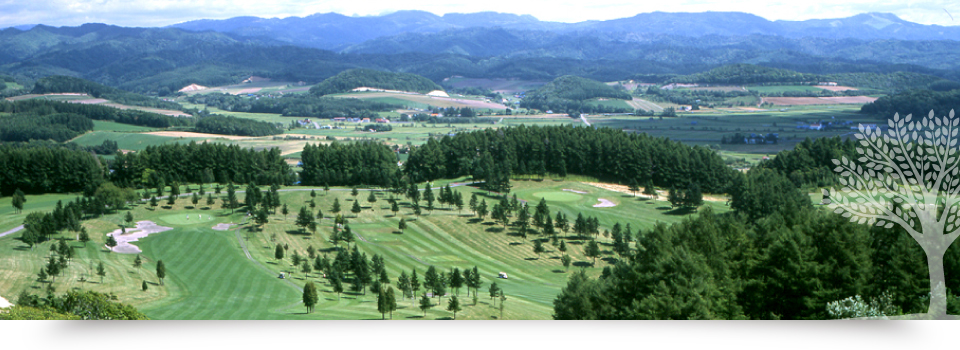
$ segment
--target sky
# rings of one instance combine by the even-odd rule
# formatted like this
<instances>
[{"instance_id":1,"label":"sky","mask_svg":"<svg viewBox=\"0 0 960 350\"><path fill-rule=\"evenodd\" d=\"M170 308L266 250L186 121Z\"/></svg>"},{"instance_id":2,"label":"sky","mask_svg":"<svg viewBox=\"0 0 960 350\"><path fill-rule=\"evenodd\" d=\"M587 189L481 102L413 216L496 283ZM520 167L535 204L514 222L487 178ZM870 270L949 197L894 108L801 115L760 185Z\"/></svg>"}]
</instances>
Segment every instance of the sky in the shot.
<instances>
[{"instance_id":1,"label":"sky","mask_svg":"<svg viewBox=\"0 0 960 350\"><path fill-rule=\"evenodd\" d=\"M789 0L743 1L678 0L666 1L606 0L490 0L478 1L416 0L403 1L391 0L335 1L297 0L45 0L0 0L0 28L31 24L42 24L54 26L75 26L85 23L102 23L131 27L159 27L197 19L222 19L240 16L275 17L305 16L317 13L335 12L350 16L367 16L384 14L400 10L421 10L436 14L490 11L531 15L543 21L573 22L622 18L655 11L678 12L734 11L751 13L770 20L802 20L818 18L839 18L867 12L882 12L891 13L911 22L949 26L960 25L960 2L953 0L888 0L881 4L874 0Z\"/></svg>"}]
</instances>

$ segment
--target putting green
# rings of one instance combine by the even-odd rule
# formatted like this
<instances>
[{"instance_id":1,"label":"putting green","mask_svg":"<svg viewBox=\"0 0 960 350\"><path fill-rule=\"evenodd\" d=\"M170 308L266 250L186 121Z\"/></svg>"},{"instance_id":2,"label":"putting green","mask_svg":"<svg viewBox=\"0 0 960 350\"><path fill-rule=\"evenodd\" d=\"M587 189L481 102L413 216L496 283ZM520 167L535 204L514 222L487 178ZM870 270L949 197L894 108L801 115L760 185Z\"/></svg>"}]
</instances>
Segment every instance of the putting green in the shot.
<instances>
[{"instance_id":1,"label":"putting green","mask_svg":"<svg viewBox=\"0 0 960 350\"><path fill-rule=\"evenodd\" d=\"M581 195L570 192L552 191L550 192L538 192L533 194L533 196L546 199L549 202L571 202L580 200L582 197Z\"/></svg>"},{"instance_id":2,"label":"putting green","mask_svg":"<svg viewBox=\"0 0 960 350\"><path fill-rule=\"evenodd\" d=\"M200 213L193 213L189 214L178 214L168 215L160 217L160 220L166 223L176 225L188 225L214 221L214 215L210 214Z\"/></svg>"}]
</instances>

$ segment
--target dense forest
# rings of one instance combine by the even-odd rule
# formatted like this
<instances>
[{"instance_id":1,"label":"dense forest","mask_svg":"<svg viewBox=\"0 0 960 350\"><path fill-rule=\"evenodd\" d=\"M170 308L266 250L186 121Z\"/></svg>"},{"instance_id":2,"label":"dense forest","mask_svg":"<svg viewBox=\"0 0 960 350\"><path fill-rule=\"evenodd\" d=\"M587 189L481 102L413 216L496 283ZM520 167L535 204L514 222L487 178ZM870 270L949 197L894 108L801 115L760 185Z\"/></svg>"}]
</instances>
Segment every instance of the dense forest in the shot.
<instances>
[{"instance_id":1,"label":"dense forest","mask_svg":"<svg viewBox=\"0 0 960 350\"><path fill-rule=\"evenodd\" d=\"M385 187L393 187L399 179L399 169L397 165L397 157L393 151L384 144L373 142L358 142L346 144L335 141L328 145L320 144L314 145L306 144L302 152L301 159L303 170L300 174L301 184L311 186L343 186L366 185Z\"/></svg>"},{"instance_id":2,"label":"dense forest","mask_svg":"<svg viewBox=\"0 0 960 350\"><path fill-rule=\"evenodd\" d=\"M127 124L163 128L174 126L189 126L194 124L193 118L181 118L130 109L125 110L107 106L50 101L41 99L32 99L13 102L0 101L0 113L12 113L42 115L62 113L81 115L92 120L112 121Z\"/></svg>"},{"instance_id":3,"label":"dense forest","mask_svg":"<svg viewBox=\"0 0 960 350\"><path fill-rule=\"evenodd\" d=\"M398 73L366 69L349 69L327 79L310 89L310 93L319 96L348 92L359 87L367 87L379 89L426 93L436 90L443 90L441 86L424 77L408 73Z\"/></svg>"},{"instance_id":4,"label":"dense forest","mask_svg":"<svg viewBox=\"0 0 960 350\"><path fill-rule=\"evenodd\" d=\"M256 99L227 94L211 93L213 94L198 94L187 97L188 101L192 103L203 104L209 107L236 112L263 113L274 113L286 116L313 117L332 119L338 117L376 118L379 112L394 110L403 107L397 105L351 98L333 98L317 97L309 94L287 95L279 97L267 97Z\"/></svg>"},{"instance_id":5,"label":"dense forest","mask_svg":"<svg viewBox=\"0 0 960 350\"><path fill-rule=\"evenodd\" d=\"M751 170L734 186L731 203L736 213L716 215L708 208L702 209L699 216L671 226L661 224L651 230L636 233L638 250L623 255L613 268L605 268L600 278L592 279L581 273L573 275L554 302L554 319L828 319L850 316L832 313L826 305L856 295L888 315L926 312L929 284L924 253L908 234L898 228L888 229L859 225L840 215L812 207L806 194L798 189L783 175L765 168ZM948 277L960 272L960 249L954 245L944 257ZM960 297L948 296L948 314L960 313ZM960 279L948 279L948 290L960 291Z\"/></svg>"},{"instance_id":6,"label":"dense forest","mask_svg":"<svg viewBox=\"0 0 960 350\"><path fill-rule=\"evenodd\" d=\"M0 141L7 142L24 142L32 140L53 140L59 142L64 142L93 129L93 122L88 118L77 114L58 113L39 116L35 115L17 114L9 116L0 116Z\"/></svg>"},{"instance_id":7,"label":"dense forest","mask_svg":"<svg viewBox=\"0 0 960 350\"><path fill-rule=\"evenodd\" d=\"M788 178L796 186L807 190L838 185L837 176L833 169L836 165L832 163L832 159L841 159L845 156L850 159L856 159L855 143L850 139L844 141L837 137L831 138L820 138L813 140L808 138L796 145L794 149L781 151L774 157L768 160L761 161L756 168L771 169Z\"/></svg>"},{"instance_id":8,"label":"dense forest","mask_svg":"<svg viewBox=\"0 0 960 350\"><path fill-rule=\"evenodd\" d=\"M704 72L688 75L675 77L667 80L667 83L694 83L724 85L735 85L765 83L784 83L815 82L819 79L819 76L812 74L806 74L784 69L773 68L749 64L731 64L712 69Z\"/></svg>"},{"instance_id":9,"label":"dense forest","mask_svg":"<svg viewBox=\"0 0 960 350\"><path fill-rule=\"evenodd\" d=\"M206 116L199 116L194 129L196 132L205 133L229 135L250 136L264 136L282 134L284 131L283 127L273 123L229 116L217 115L210 115Z\"/></svg>"},{"instance_id":10,"label":"dense forest","mask_svg":"<svg viewBox=\"0 0 960 350\"><path fill-rule=\"evenodd\" d=\"M126 154L117 154L110 166L110 180L122 187L155 188L163 184L180 183L229 183L245 183L291 185L296 181L296 175L281 156L278 148L259 151L234 145L227 145L215 143L199 143L192 142L188 144L171 144L156 146L150 146L139 152Z\"/></svg>"},{"instance_id":11,"label":"dense forest","mask_svg":"<svg viewBox=\"0 0 960 350\"><path fill-rule=\"evenodd\" d=\"M722 159L713 151L699 146L692 147L662 138L651 137L646 134L629 134L610 128L595 129L569 126L534 127L520 126L494 130L489 129L443 137L439 140L431 139L425 144L412 150L403 170L412 180L418 182L469 175L479 179L486 179L505 174L544 175L548 173L563 175L580 174L620 183L628 183L631 179L643 184L651 179L657 186L667 188L671 187L686 188L692 183L698 184L705 193L724 193L737 172L725 165Z\"/></svg>"},{"instance_id":12,"label":"dense forest","mask_svg":"<svg viewBox=\"0 0 960 350\"><path fill-rule=\"evenodd\" d=\"M941 92L926 90L912 90L893 95L884 96L871 103L865 105L861 107L861 112L886 118L891 118L896 114L903 116L910 114L917 116L926 116L931 110L938 116L948 115L951 110L960 110L960 89L956 90Z\"/></svg>"},{"instance_id":13,"label":"dense forest","mask_svg":"<svg viewBox=\"0 0 960 350\"><path fill-rule=\"evenodd\" d=\"M598 98L608 98L628 100L632 99L631 95L626 91L589 79L570 75L560 77L534 90L527 93L525 98L521 102L520 106L524 108L547 110L572 114L583 113L631 113L633 109L621 108L612 108L601 105L583 103L588 100Z\"/></svg>"},{"instance_id":14,"label":"dense forest","mask_svg":"<svg viewBox=\"0 0 960 350\"><path fill-rule=\"evenodd\" d=\"M0 144L0 194L11 195L17 188L26 193L38 194L43 193L55 193L78 192L95 188L104 180L105 166L88 151L70 149L62 147L27 147L17 144Z\"/></svg>"},{"instance_id":15,"label":"dense forest","mask_svg":"<svg viewBox=\"0 0 960 350\"><path fill-rule=\"evenodd\" d=\"M72 77L55 75L42 78L35 83L31 93L36 94L61 93L85 93L96 98L106 99L119 104L165 109L182 110L182 106L173 102L164 101L159 99L125 91L110 87L83 79Z\"/></svg>"}]
</instances>

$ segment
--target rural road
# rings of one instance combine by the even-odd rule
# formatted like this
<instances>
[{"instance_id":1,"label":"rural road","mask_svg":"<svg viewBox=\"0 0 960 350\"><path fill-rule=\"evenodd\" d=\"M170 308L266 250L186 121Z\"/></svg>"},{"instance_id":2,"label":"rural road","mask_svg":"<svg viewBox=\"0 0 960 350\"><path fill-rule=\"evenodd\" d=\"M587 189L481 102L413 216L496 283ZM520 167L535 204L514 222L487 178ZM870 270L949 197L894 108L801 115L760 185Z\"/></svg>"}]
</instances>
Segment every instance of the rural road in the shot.
<instances>
[{"instance_id":1,"label":"rural road","mask_svg":"<svg viewBox=\"0 0 960 350\"><path fill-rule=\"evenodd\" d=\"M587 126L592 126L586 118L584 114L582 114L581 113L580 118Z\"/></svg>"},{"instance_id":2,"label":"rural road","mask_svg":"<svg viewBox=\"0 0 960 350\"><path fill-rule=\"evenodd\" d=\"M0 237L3 237L10 234L15 233L25 228L23 227L25 226L21 225L17 227L15 227L15 228L5 232L1 233L0 232Z\"/></svg>"}]
</instances>

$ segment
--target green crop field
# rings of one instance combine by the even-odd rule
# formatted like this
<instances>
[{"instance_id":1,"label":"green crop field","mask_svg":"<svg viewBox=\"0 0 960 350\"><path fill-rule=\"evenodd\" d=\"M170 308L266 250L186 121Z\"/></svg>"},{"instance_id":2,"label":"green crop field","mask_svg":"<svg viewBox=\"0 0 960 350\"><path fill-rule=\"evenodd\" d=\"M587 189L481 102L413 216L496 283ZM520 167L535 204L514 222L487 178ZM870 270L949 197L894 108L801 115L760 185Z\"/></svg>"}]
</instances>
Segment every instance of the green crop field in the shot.
<instances>
[{"instance_id":1,"label":"green crop field","mask_svg":"<svg viewBox=\"0 0 960 350\"><path fill-rule=\"evenodd\" d=\"M248 224L217 232L211 228L220 223L245 223L242 209L232 214L218 203L209 209L204 204L195 209L184 196L171 208L136 205L130 210L136 221L149 220L174 229L154 234L133 243L142 249L145 264L139 271L132 266L133 255L108 252L103 245L105 234L119 228L123 212L83 222L93 240L84 247L69 233L62 235L77 252L66 272L53 283L59 291L77 288L113 293L154 319L379 319L374 294L346 292L338 296L316 271L306 274L291 266L289 257L296 252L305 257L309 245L332 258L336 248L328 239L332 228L330 206L336 197L346 209L354 199L345 188L335 188L327 194L319 189L315 204L326 213L317 234L306 234L293 225L296 214L284 216L278 211L261 230ZM372 205L361 195L363 213L346 213L360 250L372 258L374 253L384 257L392 284L401 271L416 269L421 278L430 264L442 271L479 267L483 282L476 307L461 289L461 299L466 306L457 319L490 319L499 317L499 310L493 308L486 291L493 281L503 288L507 296L504 319L550 319L552 303L568 276L559 262L559 253L549 242L540 258L533 252L531 240L544 238L532 234L526 240L516 235L515 228L476 218L466 208L461 214L452 208L438 208L417 218L403 198L399 217L390 212L386 193L378 193L378 201ZM598 217L603 230L609 230L615 222L630 223L633 229L649 229L658 222L672 223L697 213L672 211L666 203L614 192L577 182L546 179L514 182L513 194L533 205L546 196L553 216L559 209L575 220L577 213ZM0 239L0 295L13 298L23 290L39 293L44 287L35 279L49 252L50 242L29 249L18 240L18 232ZM583 255L583 240L567 235L568 252L574 259L572 270L582 268L594 276L617 259L610 249L610 238L599 237L605 255L595 263ZM394 319L445 319L453 316L445 310L447 298L427 312L426 316L407 299L400 301ZM295 213L310 200L309 190L299 187L283 188L280 199ZM302 286L308 281L317 283L321 296L315 312L307 315L300 301ZM72 195L28 196L26 211L51 210L56 200L71 199ZM0 216L11 226L24 216L13 215L9 200L0 201ZM491 206L499 199L469 186L457 186L467 199L475 192ZM161 258L168 269L164 286L160 286L153 271ZM273 255L277 244L288 246L286 259L277 262ZM102 285L93 273L97 263L104 263L107 273ZM602 208L592 207L601 198L617 203L616 207ZM717 213L729 209L721 202L705 202ZM396 227L401 216L409 220L408 227L401 235ZM434 186L463 182L465 178L434 182ZM510 279L496 279L498 272L508 272ZM150 284L147 292L139 290L143 280ZM281 272L292 273L288 279L277 279ZM349 290L349 276L344 287Z\"/></svg>"},{"instance_id":2,"label":"green crop field","mask_svg":"<svg viewBox=\"0 0 960 350\"><path fill-rule=\"evenodd\" d=\"M158 129L148 127L125 124L107 121L94 120L94 131L103 131L126 132L145 132L154 131Z\"/></svg>"},{"instance_id":3,"label":"green crop field","mask_svg":"<svg viewBox=\"0 0 960 350\"><path fill-rule=\"evenodd\" d=\"M149 146L174 142L187 143L191 141L195 141L199 142L207 138L180 138L125 132L103 131L93 131L80 136L71 141L83 146L94 146L99 145L106 140L112 140L117 142L120 149L129 150L141 150Z\"/></svg>"}]
</instances>

